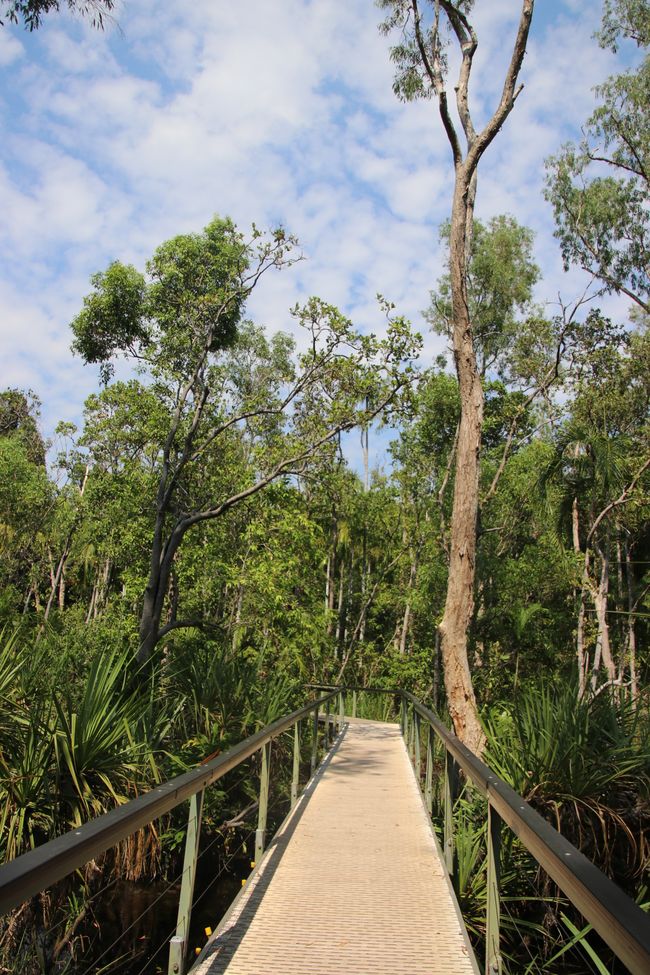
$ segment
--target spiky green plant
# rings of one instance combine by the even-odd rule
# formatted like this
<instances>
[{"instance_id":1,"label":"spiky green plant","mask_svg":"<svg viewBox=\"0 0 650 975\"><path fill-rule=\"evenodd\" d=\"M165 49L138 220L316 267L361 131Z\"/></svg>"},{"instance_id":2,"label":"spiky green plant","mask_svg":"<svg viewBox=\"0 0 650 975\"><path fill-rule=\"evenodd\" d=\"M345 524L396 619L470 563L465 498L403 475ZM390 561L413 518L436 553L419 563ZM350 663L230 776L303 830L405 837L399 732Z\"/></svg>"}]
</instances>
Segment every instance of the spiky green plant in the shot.
<instances>
[{"instance_id":1,"label":"spiky green plant","mask_svg":"<svg viewBox=\"0 0 650 975\"><path fill-rule=\"evenodd\" d=\"M0 849L3 859L10 860L43 842L52 835L56 824L54 790L55 771L53 767L53 735L54 721L51 707L40 705L27 709L14 702L13 723L9 740L5 739L0 747L0 835L2 839Z\"/></svg>"},{"instance_id":2,"label":"spiky green plant","mask_svg":"<svg viewBox=\"0 0 650 975\"><path fill-rule=\"evenodd\" d=\"M577 689L572 681L555 686L542 683L522 690L516 701L493 708L485 720L488 742L485 756L489 765L529 801L565 835L603 869L623 880L640 873L647 858L643 837L650 813L650 740L640 732L641 712L630 703L603 694L578 700Z\"/></svg>"},{"instance_id":3,"label":"spiky green plant","mask_svg":"<svg viewBox=\"0 0 650 975\"><path fill-rule=\"evenodd\" d=\"M137 720L140 703L138 695L128 687L127 655L123 652L114 651L94 658L80 699L77 703L70 697L54 698L57 717L57 725L54 739L57 767L57 793L60 797L62 816L69 825L75 826L127 800L144 777L143 770L145 749L134 738L131 731Z\"/></svg>"}]
</instances>

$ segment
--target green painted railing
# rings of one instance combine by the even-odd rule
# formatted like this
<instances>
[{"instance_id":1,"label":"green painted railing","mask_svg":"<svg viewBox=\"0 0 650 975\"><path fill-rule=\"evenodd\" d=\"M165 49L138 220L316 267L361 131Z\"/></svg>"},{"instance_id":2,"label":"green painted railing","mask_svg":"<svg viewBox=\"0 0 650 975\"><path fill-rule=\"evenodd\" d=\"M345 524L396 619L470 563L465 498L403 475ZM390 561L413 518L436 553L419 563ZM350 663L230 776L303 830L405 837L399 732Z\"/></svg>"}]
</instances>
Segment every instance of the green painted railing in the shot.
<instances>
[{"instance_id":1,"label":"green painted railing","mask_svg":"<svg viewBox=\"0 0 650 975\"><path fill-rule=\"evenodd\" d=\"M190 804L176 932L170 942L169 975L182 975L185 969L205 790L258 751L261 755L261 763L258 820L255 841L256 861L263 854L266 842L271 744L280 735L293 729L293 752L291 800L292 807L298 799L301 743L301 721L312 718L311 773L317 768L319 741L319 715L324 708L322 744L326 752L329 747L332 727L329 715L332 700L339 699L339 731L343 720L342 694L338 691L332 691L274 722L221 755L191 771L162 784L149 792L27 853L0 867L0 914L6 913L57 882L188 799Z\"/></svg>"},{"instance_id":2,"label":"green painted railing","mask_svg":"<svg viewBox=\"0 0 650 975\"><path fill-rule=\"evenodd\" d=\"M544 819L518 794L475 755L440 721L439 717L411 694L400 690L376 688L346 688L345 691L381 693L399 697L401 704L400 722L407 749L430 817L433 812L433 795L434 735L440 740L445 750L443 801L443 856L449 875L454 871L454 806L459 794L460 772L487 799L487 903L485 975L500 975L502 968L500 945L500 902L499 893L501 837L504 824L512 830L540 865L633 975L650 975L650 919L639 906ZM423 722L426 726L426 761L423 781L421 743ZM336 690L332 685L312 685L319 690Z\"/></svg>"},{"instance_id":3,"label":"green painted railing","mask_svg":"<svg viewBox=\"0 0 650 975\"><path fill-rule=\"evenodd\" d=\"M322 745L327 752L334 724L342 731L345 723L345 702L351 698L352 717L356 717L359 692L389 694L400 702L402 731L429 816L433 810L434 742L436 736L445 748L443 802L443 857L449 874L454 871L454 806L458 796L461 773L487 800L488 899L485 973L495 975L501 972L499 878L502 825L507 825L633 975L647 975L650 971L650 920L639 907L548 823L531 806L454 736L433 712L406 691L381 688L315 687L328 693L281 718L218 757L132 801L0 867L0 914L10 911L188 799L190 807L176 934L170 941L169 975L182 975L185 969L204 792L207 788L254 754L260 751L260 785L257 828L255 836L256 861L263 853L266 843L271 747L272 740L293 729L293 755L290 797L292 808L298 799L301 747L301 722L311 719L311 773L317 769L320 733L319 724L323 722ZM426 740L426 762L422 777L422 745ZM338 715L330 715L333 701L338 702Z\"/></svg>"}]
</instances>

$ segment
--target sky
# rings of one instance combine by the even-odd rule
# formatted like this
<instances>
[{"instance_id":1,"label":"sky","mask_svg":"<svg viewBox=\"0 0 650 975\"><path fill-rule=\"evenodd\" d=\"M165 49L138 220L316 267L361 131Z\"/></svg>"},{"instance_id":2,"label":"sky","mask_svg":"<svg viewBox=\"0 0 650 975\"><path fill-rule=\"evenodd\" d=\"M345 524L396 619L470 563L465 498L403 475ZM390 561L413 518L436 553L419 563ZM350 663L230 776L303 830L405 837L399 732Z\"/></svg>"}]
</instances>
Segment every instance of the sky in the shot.
<instances>
[{"instance_id":1,"label":"sky","mask_svg":"<svg viewBox=\"0 0 650 975\"><path fill-rule=\"evenodd\" d=\"M89 276L117 259L142 267L157 245L175 234L201 230L215 214L230 215L241 228L281 225L298 237L306 260L283 272L267 275L248 303L248 316L272 330L291 330L290 307L314 294L339 306L362 330L381 332L383 319L375 297L380 292L424 333L424 364L444 349L444 341L430 332L421 315L444 265L437 230L450 212L452 177L450 153L433 102L401 103L393 96L389 41L377 31L381 16L371 0L120 0L104 34L67 14L50 15L37 33L9 26L0 29L0 384L34 390L42 401L42 427L49 436L60 419L79 423L85 397L98 388L98 371L71 355L69 325L90 288ZM525 86L508 121L481 163L476 215L483 219L507 212L536 232L535 257L544 272L536 296L544 304L576 298L587 283L579 272L563 273L549 205L543 200L544 159L568 140L580 138L580 126L594 108L593 86L621 67L612 53L601 50L591 36L599 23L600 5L592 0L539 0L521 77ZM476 0L473 20L480 38L470 96L477 127L485 122L498 99L520 9L520 0Z\"/></svg>"}]
</instances>

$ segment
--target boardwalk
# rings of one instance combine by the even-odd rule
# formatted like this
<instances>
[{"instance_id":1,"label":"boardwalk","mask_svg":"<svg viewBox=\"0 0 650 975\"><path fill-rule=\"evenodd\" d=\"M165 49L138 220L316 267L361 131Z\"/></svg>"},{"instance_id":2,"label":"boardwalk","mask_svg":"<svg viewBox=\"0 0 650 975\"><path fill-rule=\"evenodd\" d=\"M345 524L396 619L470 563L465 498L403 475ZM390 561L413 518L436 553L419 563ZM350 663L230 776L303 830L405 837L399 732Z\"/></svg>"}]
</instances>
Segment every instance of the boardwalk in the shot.
<instances>
[{"instance_id":1,"label":"boardwalk","mask_svg":"<svg viewBox=\"0 0 650 975\"><path fill-rule=\"evenodd\" d=\"M351 723L269 847L269 851L192 971L192 975L398 975L476 975L477 971L434 841L397 724Z\"/></svg>"}]
</instances>

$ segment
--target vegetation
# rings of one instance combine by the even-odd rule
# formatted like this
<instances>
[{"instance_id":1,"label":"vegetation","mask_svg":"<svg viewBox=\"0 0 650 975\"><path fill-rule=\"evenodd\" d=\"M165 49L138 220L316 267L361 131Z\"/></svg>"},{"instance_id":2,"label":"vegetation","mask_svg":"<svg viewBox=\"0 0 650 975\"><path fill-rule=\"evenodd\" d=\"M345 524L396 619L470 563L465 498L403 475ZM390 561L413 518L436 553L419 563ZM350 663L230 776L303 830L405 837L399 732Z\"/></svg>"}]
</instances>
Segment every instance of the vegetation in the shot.
<instances>
[{"instance_id":1,"label":"vegetation","mask_svg":"<svg viewBox=\"0 0 650 975\"><path fill-rule=\"evenodd\" d=\"M228 218L215 217L201 232L176 237L157 248L144 271L116 262L97 274L72 326L74 351L100 368L100 386L86 402L82 429L62 423L52 445L39 432L39 400L33 392L7 388L0 398L0 854L8 860L224 750L301 701L309 682L404 687L449 716L499 774L632 895L647 901L650 795L648 622L650 618L650 339L647 310L647 64L603 84L582 145L564 147L548 164L548 191L564 261L590 270L598 293L549 319L532 301L539 280L532 233L508 215L473 221L477 163L511 109L533 4L525 2L504 100L482 134L474 131L465 101L475 43L467 3L432 3L428 22L415 1L382 0L389 28L404 31L394 52L399 96L435 95L452 146L457 183L452 221L440 229L449 251L424 317L449 340L458 370L415 365L421 340L385 301L385 338L363 334L335 307L316 297L292 310L300 339L268 333L246 317L246 301L263 276L296 261L295 242L281 227L245 236ZM0 934L0 960L7 971L76 971L83 922L107 883L174 876L184 829L173 814L9 918ZM504 851L507 965L512 972L607 971L613 962L514 840ZM485 910L484 807L466 790L458 805L458 894L475 937L482 939ZM626 38L647 49L648 5L643 0L607 1L600 40L611 47ZM443 14L463 51L458 105L468 147L465 154L445 110ZM389 471L358 474L345 459L341 436L352 430L390 441ZM247 777L236 773L209 797L204 827L213 834L251 803ZM604 291L627 295L635 310L612 321L597 305ZM5 15L40 14L48 5L13 4ZM366 714L384 716L385 702L365 700ZM119 357L132 367L114 377ZM453 704L462 687L467 711Z\"/></svg>"},{"instance_id":2,"label":"vegetation","mask_svg":"<svg viewBox=\"0 0 650 975\"><path fill-rule=\"evenodd\" d=\"M0 27L5 23L16 24L22 23L26 30L33 31L41 26L44 15L53 12L60 12L63 0L1 0L0 5L0 14L4 20L0 19ZM110 16L115 6L115 0L64 0L65 5L69 11L89 18L93 27L103 29L105 22Z\"/></svg>"},{"instance_id":3,"label":"vegetation","mask_svg":"<svg viewBox=\"0 0 650 975\"><path fill-rule=\"evenodd\" d=\"M483 326L472 318L468 291L470 262L478 267L477 252L472 248L479 163L512 111L520 90L518 83L533 15L534 0L522 0L518 25L500 99L483 127L478 131L469 98L469 87L479 37L468 17L471 4L463 2L422 2L418 0L380 0L379 6L388 12L382 30L399 32L400 42L390 51L397 68L394 90L404 101L419 97L434 98L453 157L454 185L449 226L448 323L459 392L460 407L455 446L455 476L449 538L449 570L444 611L439 627L447 703L457 735L470 747L479 752L485 741L478 714L468 655L468 636L475 605L475 578L481 447L485 405L483 383L475 348ZM448 65L446 32L453 38L460 63L455 89L457 114L463 131L461 135L449 109L446 78Z\"/></svg>"}]
</instances>

